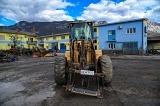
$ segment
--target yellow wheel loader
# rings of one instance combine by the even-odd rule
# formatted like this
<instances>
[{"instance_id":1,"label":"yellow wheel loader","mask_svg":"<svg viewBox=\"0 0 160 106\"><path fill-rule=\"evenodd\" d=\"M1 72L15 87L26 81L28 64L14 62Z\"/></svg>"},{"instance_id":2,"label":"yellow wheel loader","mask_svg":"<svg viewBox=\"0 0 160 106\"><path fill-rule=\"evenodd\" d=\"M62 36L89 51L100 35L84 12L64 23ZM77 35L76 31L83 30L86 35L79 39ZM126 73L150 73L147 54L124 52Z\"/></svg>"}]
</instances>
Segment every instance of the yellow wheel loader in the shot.
<instances>
[{"instance_id":1,"label":"yellow wheel loader","mask_svg":"<svg viewBox=\"0 0 160 106\"><path fill-rule=\"evenodd\" d=\"M65 51L65 56L55 56L54 65L54 75L55 83L58 85L66 85L66 91L71 91L69 92L75 93L93 96L98 96L96 97L102 98L103 96L103 92L102 94L103 87L108 85L111 81L112 77L112 63L110 57L106 55L102 55L102 50L95 50L95 46L98 44L96 39L94 39L93 32L94 32L93 27L93 22L91 21L79 21L77 22L71 22L69 26L70 30L70 41L69 39L70 51Z\"/></svg>"}]
</instances>

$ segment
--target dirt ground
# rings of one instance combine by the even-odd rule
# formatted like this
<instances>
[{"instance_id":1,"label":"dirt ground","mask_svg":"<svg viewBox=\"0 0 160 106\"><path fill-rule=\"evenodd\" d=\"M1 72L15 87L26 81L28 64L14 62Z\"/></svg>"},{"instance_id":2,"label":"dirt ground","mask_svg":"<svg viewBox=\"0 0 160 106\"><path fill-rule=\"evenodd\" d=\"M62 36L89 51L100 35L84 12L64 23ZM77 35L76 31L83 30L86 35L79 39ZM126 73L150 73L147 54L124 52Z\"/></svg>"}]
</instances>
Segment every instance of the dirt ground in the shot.
<instances>
[{"instance_id":1,"label":"dirt ground","mask_svg":"<svg viewBox=\"0 0 160 106\"><path fill-rule=\"evenodd\" d=\"M104 88L104 97L105 98L101 99L94 97L82 95L77 94L65 93L64 88L56 85L54 81L53 74L53 70L54 70L53 66L54 62L53 61L54 57L44 57L40 58L24 57L20 57L19 61L14 62L4 63L0 63L0 106L160 106L160 56L111 56L113 64L113 79L111 87Z\"/></svg>"}]
</instances>

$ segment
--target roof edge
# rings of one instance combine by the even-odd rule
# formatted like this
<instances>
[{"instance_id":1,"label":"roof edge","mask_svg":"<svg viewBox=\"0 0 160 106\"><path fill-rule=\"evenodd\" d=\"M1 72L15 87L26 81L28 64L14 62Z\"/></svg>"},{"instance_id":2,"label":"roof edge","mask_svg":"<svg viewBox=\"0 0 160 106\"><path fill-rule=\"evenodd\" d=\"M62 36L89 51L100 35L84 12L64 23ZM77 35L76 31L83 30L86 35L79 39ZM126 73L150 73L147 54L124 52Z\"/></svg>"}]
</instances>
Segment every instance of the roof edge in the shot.
<instances>
[{"instance_id":1,"label":"roof edge","mask_svg":"<svg viewBox=\"0 0 160 106\"><path fill-rule=\"evenodd\" d=\"M130 22L138 21L145 20L149 20L146 18L138 18L140 19L135 19L122 21L113 22L104 24L97 25L93 25L96 27L101 26L105 26L115 24L125 23Z\"/></svg>"},{"instance_id":2,"label":"roof edge","mask_svg":"<svg viewBox=\"0 0 160 106\"><path fill-rule=\"evenodd\" d=\"M10 30L0 29L0 32L3 33L7 33L18 34L22 34L32 36L36 36L38 35L28 32L21 31L19 32L15 30Z\"/></svg>"},{"instance_id":3,"label":"roof edge","mask_svg":"<svg viewBox=\"0 0 160 106\"><path fill-rule=\"evenodd\" d=\"M50 35L40 36L38 37L47 37L56 36L65 35L69 34L69 32L67 33L62 33Z\"/></svg>"}]
</instances>

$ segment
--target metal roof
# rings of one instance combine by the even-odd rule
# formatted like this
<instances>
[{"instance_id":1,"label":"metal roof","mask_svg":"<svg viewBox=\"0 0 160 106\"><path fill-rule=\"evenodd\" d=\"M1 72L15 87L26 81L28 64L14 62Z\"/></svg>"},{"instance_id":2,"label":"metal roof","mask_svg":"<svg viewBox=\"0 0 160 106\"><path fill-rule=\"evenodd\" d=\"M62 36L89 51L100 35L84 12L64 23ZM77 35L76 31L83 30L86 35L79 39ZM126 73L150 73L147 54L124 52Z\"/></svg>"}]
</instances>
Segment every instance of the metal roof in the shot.
<instances>
[{"instance_id":1,"label":"metal roof","mask_svg":"<svg viewBox=\"0 0 160 106\"><path fill-rule=\"evenodd\" d=\"M70 23L86 23L90 22L94 23L96 21L88 20L79 20L75 21L71 21Z\"/></svg>"},{"instance_id":2,"label":"metal roof","mask_svg":"<svg viewBox=\"0 0 160 106\"><path fill-rule=\"evenodd\" d=\"M160 40L160 36L155 36L154 37L150 37L146 38L150 41L153 40Z\"/></svg>"},{"instance_id":3,"label":"metal roof","mask_svg":"<svg viewBox=\"0 0 160 106\"><path fill-rule=\"evenodd\" d=\"M131 22L137 21L148 20L147 18L138 18L140 19L135 19L122 21L115 22L109 23L104 24L94 25L96 27L105 26L114 24L118 24Z\"/></svg>"}]
</instances>

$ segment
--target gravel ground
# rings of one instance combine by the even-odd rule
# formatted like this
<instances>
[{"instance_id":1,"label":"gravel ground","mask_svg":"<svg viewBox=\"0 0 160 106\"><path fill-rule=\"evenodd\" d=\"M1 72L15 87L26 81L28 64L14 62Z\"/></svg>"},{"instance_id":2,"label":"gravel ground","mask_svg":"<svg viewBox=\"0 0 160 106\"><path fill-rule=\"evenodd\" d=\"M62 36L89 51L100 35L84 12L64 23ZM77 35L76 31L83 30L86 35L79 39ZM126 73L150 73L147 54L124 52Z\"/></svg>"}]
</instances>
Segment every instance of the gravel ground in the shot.
<instances>
[{"instance_id":1,"label":"gravel ground","mask_svg":"<svg viewBox=\"0 0 160 106\"><path fill-rule=\"evenodd\" d=\"M160 56L136 56L127 55L123 56L111 56L113 64L113 79L111 87L104 88L104 98L102 99L97 98L83 95L67 93L65 92L63 87L58 86L54 83L53 72L53 61L54 57L30 58L32 57L20 57L19 61L6 63L0 63L0 106L65 106L98 106L140 106L160 106L160 64L159 66L160 60Z\"/></svg>"}]
</instances>

